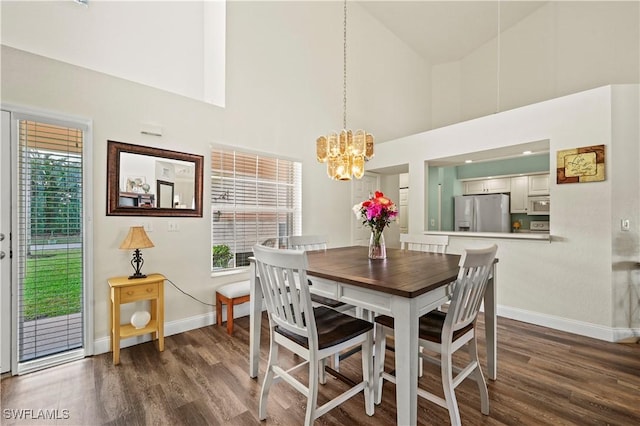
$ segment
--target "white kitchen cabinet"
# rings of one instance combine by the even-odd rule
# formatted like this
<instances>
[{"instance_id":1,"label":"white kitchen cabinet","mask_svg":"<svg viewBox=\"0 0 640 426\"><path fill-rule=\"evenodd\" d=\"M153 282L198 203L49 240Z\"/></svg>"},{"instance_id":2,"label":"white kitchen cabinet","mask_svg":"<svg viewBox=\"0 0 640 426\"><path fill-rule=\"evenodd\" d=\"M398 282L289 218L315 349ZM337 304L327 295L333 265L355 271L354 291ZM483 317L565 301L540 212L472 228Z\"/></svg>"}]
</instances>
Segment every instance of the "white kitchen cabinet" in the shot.
<instances>
[{"instance_id":1,"label":"white kitchen cabinet","mask_svg":"<svg viewBox=\"0 0 640 426\"><path fill-rule=\"evenodd\" d=\"M528 195L531 196L545 195L549 195L550 181L550 174L542 174L540 175L532 175L528 176Z\"/></svg>"},{"instance_id":2,"label":"white kitchen cabinet","mask_svg":"<svg viewBox=\"0 0 640 426\"><path fill-rule=\"evenodd\" d=\"M402 173L400 174L399 175L399 188L408 188L409 186L409 174L407 173Z\"/></svg>"},{"instance_id":3,"label":"white kitchen cabinet","mask_svg":"<svg viewBox=\"0 0 640 426\"><path fill-rule=\"evenodd\" d=\"M510 184L511 182L510 178L496 178L492 179L487 179L468 181L464 181L464 195L478 194L505 193L510 192Z\"/></svg>"},{"instance_id":4,"label":"white kitchen cabinet","mask_svg":"<svg viewBox=\"0 0 640 426\"><path fill-rule=\"evenodd\" d=\"M487 193L502 193L510 191L510 178L500 178L498 179L490 179L486 181L487 187Z\"/></svg>"},{"instance_id":5,"label":"white kitchen cabinet","mask_svg":"<svg viewBox=\"0 0 640 426\"><path fill-rule=\"evenodd\" d=\"M480 194L485 193L485 184L484 180L477 180L473 181L465 181L464 184L464 193L465 195L476 194Z\"/></svg>"},{"instance_id":6,"label":"white kitchen cabinet","mask_svg":"<svg viewBox=\"0 0 640 426\"><path fill-rule=\"evenodd\" d=\"M512 177L510 183L510 213L526 213L528 206L528 186L529 176L519 176L517 177Z\"/></svg>"}]
</instances>

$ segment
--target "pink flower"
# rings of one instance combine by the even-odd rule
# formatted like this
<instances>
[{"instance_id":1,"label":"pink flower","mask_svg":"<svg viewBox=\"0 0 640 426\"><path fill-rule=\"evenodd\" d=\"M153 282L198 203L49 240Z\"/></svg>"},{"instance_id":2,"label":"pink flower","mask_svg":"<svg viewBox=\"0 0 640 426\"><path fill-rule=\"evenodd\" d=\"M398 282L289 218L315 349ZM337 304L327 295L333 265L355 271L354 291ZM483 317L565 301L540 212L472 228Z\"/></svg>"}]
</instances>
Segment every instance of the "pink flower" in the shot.
<instances>
[{"instance_id":1,"label":"pink flower","mask_svg":"<svg viewBox=\"0 0 640 426\"><path fill-rule=\"evenodd\" d=\"M362 223L370 227L374 233L381 233L384 229L393 220L397 217L398 213L396 205L388 198L386 198L382 192L376 191L374 196L371 198L353 206L353 211L359 219L362 219Z\"/></svg>"}]
</instances>

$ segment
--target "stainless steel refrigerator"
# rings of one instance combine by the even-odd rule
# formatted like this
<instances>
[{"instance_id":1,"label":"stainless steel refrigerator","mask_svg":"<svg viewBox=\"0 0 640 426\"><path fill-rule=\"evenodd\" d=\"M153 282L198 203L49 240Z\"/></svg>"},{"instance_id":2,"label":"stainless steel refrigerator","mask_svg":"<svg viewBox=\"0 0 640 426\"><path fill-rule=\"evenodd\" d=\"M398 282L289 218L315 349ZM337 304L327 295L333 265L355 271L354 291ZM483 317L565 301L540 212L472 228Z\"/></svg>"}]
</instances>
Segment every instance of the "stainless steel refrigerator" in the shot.
<instances>
[{"instance_id":1,"label":"stainless steel refrigerator","mask_svg":"<svg viewBox=\"0 0 640 426\"><path fill-rule=\"evenodd\" d=\"M454 219L455 227L455 231L484 232L510 232L510 215L509 196L504 194L489 194L485 195L477 195L455 196L455 214Z\"/></svg>"}]
</instances>

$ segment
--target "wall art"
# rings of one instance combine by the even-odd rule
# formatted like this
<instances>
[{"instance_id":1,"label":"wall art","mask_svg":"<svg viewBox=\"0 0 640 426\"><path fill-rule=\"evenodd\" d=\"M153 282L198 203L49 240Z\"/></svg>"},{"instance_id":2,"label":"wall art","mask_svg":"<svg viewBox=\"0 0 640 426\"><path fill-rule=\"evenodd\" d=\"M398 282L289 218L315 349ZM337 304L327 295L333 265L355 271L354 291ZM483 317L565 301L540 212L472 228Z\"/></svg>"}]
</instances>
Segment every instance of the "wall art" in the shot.
<instances>
[{"instance_id":1,"label":"wall art","mask_svg":"<svg viewBox=\"0 0 640 426\"><path fill-rule=\"evenodd\" d=\"M605 180L605 145L592 146L563 150L557 152L557 184L576 183L603 181Z\"/></svg>"}]
</instances>

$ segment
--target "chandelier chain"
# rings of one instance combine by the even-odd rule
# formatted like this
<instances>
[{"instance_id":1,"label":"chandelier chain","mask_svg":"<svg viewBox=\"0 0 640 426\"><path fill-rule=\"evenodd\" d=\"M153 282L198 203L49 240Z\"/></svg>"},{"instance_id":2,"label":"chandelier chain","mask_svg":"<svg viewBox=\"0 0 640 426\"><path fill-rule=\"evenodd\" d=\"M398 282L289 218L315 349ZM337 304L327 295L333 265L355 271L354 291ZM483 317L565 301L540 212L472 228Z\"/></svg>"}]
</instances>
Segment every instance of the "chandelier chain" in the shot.
<instances>
[{"instance_id":1,"label":"chandelier chain","mask_svg":"<svg viewBox=\"0 0 640 426\"><path fill-rule=\"evenodd\" d=\"M347 0L344 0L344 11L343 34L343 129L347 129Z\"/></svg>"},{"instance_id":2,"label":"chandelier chain","mask_svg":"<svg viewBox=\"0 0 640 426\"><path fill-rule=\"evenodd\" d=\"M501 1L499 0L497 6L497 46L496 83L496 113L500 113L500 89L501 67L501 11Z\"/></svg>"},{"instance_id":3,"label":"chandelier chain","mask_svg":"<svg viewBox=\"0 0 640 426\"><path fill-rule=\"evenodd\" d=\"M332 132L327 135L323 135L316 139L316 158L319 163L327 163L327 175L334 180L347 181L353 178L360 179L364 176L365 162L374 157L374 138L372 134L366 132L362 129L353 132L347 128L347 56L348 52L347 35L348 11L348 0L344 0L343 7L343 129L338 132Z\"/></svg>"}]
</instances>

